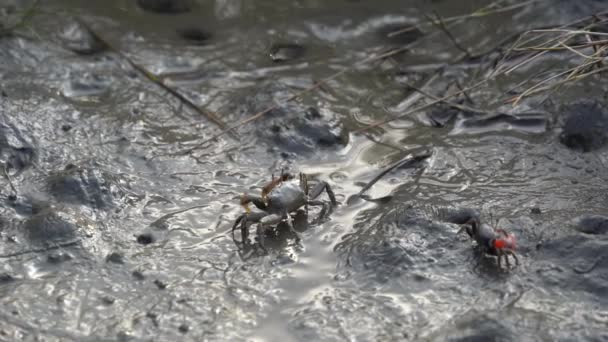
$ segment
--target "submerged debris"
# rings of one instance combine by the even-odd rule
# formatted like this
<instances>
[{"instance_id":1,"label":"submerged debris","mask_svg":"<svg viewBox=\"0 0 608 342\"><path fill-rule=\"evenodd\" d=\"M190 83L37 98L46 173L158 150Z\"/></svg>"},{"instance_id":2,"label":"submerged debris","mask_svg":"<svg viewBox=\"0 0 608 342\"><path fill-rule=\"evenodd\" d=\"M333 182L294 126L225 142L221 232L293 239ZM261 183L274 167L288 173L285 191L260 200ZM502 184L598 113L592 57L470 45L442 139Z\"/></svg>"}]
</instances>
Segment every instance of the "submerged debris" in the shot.
<instances>
[{"instance_id":1,"label":"submerged debris","mask_svg":"<svg viewBox=\"0 0 608 342\"><path fill-rule=\"evenodd\" d=\"M137 4L143 9L150 12L162 14L179 14L184 13L190 11L192 6L189 0L137 0Z\"/></svg>"},{"instance_id":2,"label":"submerged debris","mask_svg":"<svg viewBox=\"0 0 608 342\"><path fill-rule=\"evenodd\" d=\"M303 56L305 52L304 46L298 44L288 43L281 44L275 44L271 46L269 53L270 58L275 62L284 62L293 60L299 58Z\"/></svg>"},{"instance_id":3,"label":"submerged debris","mask_svg":"<svg viewBox=\"0 0 608 342\"><path fill-rule=\"evenodd\" d=\"M98 39L88 28L80 22L73 20L59 32L59 37L66 48L78 54L89 55L98 53L106 49L105 44Z\"/></svg>"},{"instance_id":4,"label":"submerged debris","mask_svg":"<svg viewBox=\"0 0 608 342\"><path fill-rule=\"evenodd\" d=\"M208 32L200 28L196 27L189 27L185 28L179 29L175 32L183 39L192 43L201 45L207 43L211 39L212 35Z\"/></svg>"}]
</instances>

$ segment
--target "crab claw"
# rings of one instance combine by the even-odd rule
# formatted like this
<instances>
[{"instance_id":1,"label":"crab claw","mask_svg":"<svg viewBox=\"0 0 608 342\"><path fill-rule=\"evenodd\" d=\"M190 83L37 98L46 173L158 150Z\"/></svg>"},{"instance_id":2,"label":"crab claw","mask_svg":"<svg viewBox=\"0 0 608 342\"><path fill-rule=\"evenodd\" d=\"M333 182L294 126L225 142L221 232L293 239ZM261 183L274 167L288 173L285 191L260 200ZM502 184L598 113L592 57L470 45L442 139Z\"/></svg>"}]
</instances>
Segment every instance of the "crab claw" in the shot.
<instances>
[{"instance_id":1,"label":"crab claw","mask_svg":"<svg viewBox=\"0 0 608 342\"><path fill-rule=\"evenodd\" d=\"M249 207L249 203L251 202L249 199L248 195L245 193L243 193L240 198L240 205L244 208L247 213L251 213L251 209Z\"/></svg>"},{"instance_id":2,"label":"crab claw","mask_svg":"<svg viewBox=\"0 0 608 342\"><path fill-rule=\"evenodd\" d=\"M511 250L515 250L516 246L516 240L514 235L510 234L505 237L506 238L499 239L495 239L493 242L493 247L497 249L501 249L506 248Z\"/></svg>"}]
</instances>

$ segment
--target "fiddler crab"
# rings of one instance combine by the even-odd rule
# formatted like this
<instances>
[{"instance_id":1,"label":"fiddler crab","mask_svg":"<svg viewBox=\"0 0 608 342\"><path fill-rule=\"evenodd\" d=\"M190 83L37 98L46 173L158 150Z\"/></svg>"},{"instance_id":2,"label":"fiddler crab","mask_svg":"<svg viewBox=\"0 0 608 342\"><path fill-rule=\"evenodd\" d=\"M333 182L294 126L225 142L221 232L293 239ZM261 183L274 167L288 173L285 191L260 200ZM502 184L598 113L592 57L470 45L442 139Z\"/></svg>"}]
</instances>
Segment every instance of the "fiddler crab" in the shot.
<instances>
[{"instance_id":1,"label":"fiddler crab","mask_svg":"<svg viewBox=\"0 0 608 342\"><path fill-rule=\"evenodd\" d=\"M497 263L499 268L501 268L501 259L504 257L507 267L510 267L510 263L508 257L510 255L514 258L516 265L519 265L519 261L517 255L515 254L516 244L516 239L514 235L501 228L495 229L489 225L480 223L479 218L472 218L465 222L462 226L458 233L465 230L470 237L476 241L478 245L482 248L485 254L497 256Z\"/></svg>"},{"instance_id":2,"label":"fiddler crab","mask_svg":"<svg viewBox=\"0 0 608 342\"><path fill-rule=\"evenodd\" d=\"M303 206L308 214L308 206L322 206L321 210L317 220L321 220L337 203L334 193L328 183L323 181L318 182L313 188L309 189L307 177L304 173L300 173L297 180L292 174L282 171L280 176L276 178L272 175L272 180L262 188L261 196L253 196L246 193L241 196L240 204L244 207L246 212L239 216L232 227L233 240L239 245L234 235L235 230L240 226L241 234L241 243L244 244L248 242L249 228L248 223L257 223L256 233L260 247L265 250L264 239L266 233L272 226L285 220L291 232L296 238L296 242L299 242L299 237L294 228L292 214ZM328 194L330 203L316 199L324 192ZM252 212L249 206L251 202L261 211Z\"/></svg>"}]
</instances>

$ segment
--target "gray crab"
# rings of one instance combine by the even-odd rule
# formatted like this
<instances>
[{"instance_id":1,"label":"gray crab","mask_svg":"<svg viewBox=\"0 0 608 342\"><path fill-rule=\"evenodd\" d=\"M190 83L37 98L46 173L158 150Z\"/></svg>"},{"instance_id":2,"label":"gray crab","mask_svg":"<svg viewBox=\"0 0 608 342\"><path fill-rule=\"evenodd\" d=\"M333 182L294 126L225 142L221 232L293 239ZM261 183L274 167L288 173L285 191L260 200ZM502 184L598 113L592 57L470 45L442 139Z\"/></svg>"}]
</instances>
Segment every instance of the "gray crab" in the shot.
<instances>
[{"instance_id":1,"label":"gray crab","mask_svg":"<svg viewBox=\"0 0 608 342\"><path fill-rule=\"evenodd\" d=\"M272 181L263 187L261 197L244 194L241 198L241 205L245 208L246 212L237 218L232 228L233 241L238 244L233 232L239 227L241 231L241 243L244 244L248 241L249 229L248 223L257 223L256 233L260 247L265 250L264 238L267 231L273 226L285 220L290 230L296 237L296 241L299 241L299 237L295 231L293 224L292 213L303 207L308 213L308 206L323 206L317 220L322 219L337 203L334 193L328 183L323 181L318 182L313 188L309 189L307 177L304 173L299 173L299 179L288 173L283 172L278 178L272 177ZM324 192L328 194L330 203L316 199ZM261 211L252 212L249 208L251 202Z\"/></svg>"}]
</instances>

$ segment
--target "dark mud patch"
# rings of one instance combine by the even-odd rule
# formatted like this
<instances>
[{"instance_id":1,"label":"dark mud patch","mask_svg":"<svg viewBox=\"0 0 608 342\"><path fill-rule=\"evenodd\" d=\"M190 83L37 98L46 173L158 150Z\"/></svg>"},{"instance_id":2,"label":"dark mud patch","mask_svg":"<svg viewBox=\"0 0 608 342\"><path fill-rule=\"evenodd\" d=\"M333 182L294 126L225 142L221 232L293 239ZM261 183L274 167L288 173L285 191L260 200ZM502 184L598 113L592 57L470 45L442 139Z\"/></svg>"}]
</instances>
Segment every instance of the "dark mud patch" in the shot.
<instances>
[{"instance_id":1,"label":"dark mud patch","mask_svg":"<svg viewBox=\"0 0 608 342\"><path fill-rule=\"evenodd\" d=\"M271 107L275 107L259 119L250 124L253 128L255 139L264 143L270 151L277 151L281 156L290 158L309 156L320 149L327 151L336 150L345 146L349 140L348 132L336 113L325 111L321 112L316 106L309 106L297 100L286 101L296 90L291 91L285 86L276 83L263 86L245 96L245 105L235 110L242 117L263 111Z\"/></svg>"},{"instance_id":2,"label":"dark mud patch","mask_svg":"<svg viewBox=\"0 0 608 342\"><path fill-rule=\"evenodd\" d=\"M420 289L424 288L426 278L423 274L434 268L454 267L453 262L458 259L462 260L462 252L455 247L460 244L456 235L457 227L435 219L436 215L433 212L411 206L399 206L390 210L369 224L363 224L353 233L346 235L340 243L334 249L345 258L344 264L364 274L372 274L377 282L384 283L405 277L412 281L412 290L416 288ZM445 208L443 215L448 219L458 222L465 221L477 212L470 209Z\"/></svg>"},{"instance_id":3,"label":"dark mud patch","mask_svg":"<svg viewBox=\"0 0 608 342\"><path fill-rule=\"evenodd\" d=\"M139 7L146 11L159 14L180 14L185 13L191 11L192 7L191 1L185 0L136 0Z\"/></svg>"},{"instance_id":4,"label":"dark mud patch","mask_svg":"<svg viewBox=\"0 0 608 342\"><path fill-rule=\"evenodd\" d=\"M435 336L433 336L434 340L441 340L453 342L472 342L493 341L497 342L516 341L520 338L517 333L498 320L485 314L476 312L474 310L458 318L448 329L446 329Z\"/></svg>"},{"instance_id":5,"label":"dark mud patch","mask_svg":"<svg viewBox=\"0 0 608 342\"><path fill-rule=\"evenodd\" d=\"M597 235L603 235L608 234L608 217L600 215L583 215L575 220L575 226L577 230L583 233Z\"/></svg>"},{"instance_id":6,"label":"dark mud patch","mask_svg":"<svg viewBox=\"0 0 608 342\"><path fill-rule=\"evenodd\" d=\"M543 244L541 252L541 260L551 262L545 264L536 271L546 286L562 288L581 293L587 297L604 303L608 303L608 239L604 236L600 237L579 235L570 235L549 241Z\"/></svg>"},{"instance_id":7,"label":"dark mud patch","mask_svg":"<svg viewBox=\"0 0 608 342\"><path fill-rule=\"evenodd\" d=\"M187 27L176 30L177 35L186 41L192 44L201 45L207 44L212 37L211 33L201 28L197 27Z\"/></svg>"},{"instance_id":8,"label":"dark mud patch","mask_svg":"<svg viewBox=\"0 0 608 342\"><path fill-rule=\"evenodd\" d=\"M78 166L73 164L68 164L63 171L51 173L47 180L47 187L50 194L59 201L75 204L83 204L95 209L108 209L114 207L117 202L124 197L124 193L118 183L117 177L98 169Z\"/></svg>"},{"instance_id":9,"label":"dark mud patch","mask_svg":"<svg viewBox=\"0 0 608 342\"><path fill-rule=\"evenodd\" d=\"M92 55L101 52L107 48L104 43L99 40L85 25L78 21L73 20L66 25L66 26L62 28L58 34L58 36L63 46L72 51L78 54L87 55Z\"/></svg>"},{"instance_id":10,"label":"dark mud patch","mask_svg":"<svg viewBox=\"0 0 608 342\"><path fill-rule=\"evenodd\" d=\"M37 155L37 151L35 147L33 139L26 134L26 129L10 121L8 117L0 117L0 161L3 170L0 170L3 175L8 172L19 174L25 169L31 166L35 162Z\"/></svg>"},{"instance_id":11,"label":"dark mud patch","mask_svg":"<svg viewBox=\"0 0 608 342\"><path fill-rule=\"evenodd\" d=\"M570 149L582 152L589 152L604 147L608 139L608 112L597 103L580 103L565 107L564 110L565 117L560 138L560 142Z\"/></svg>"},{"instance_id":12,"label":"dark mud patch","mask_svg":"<svg viewBox=\"0 0 608 342\"><path fill-rule=\"evenodd\" d=\"M51 205L47 205L38 209L36 213L23 222L22 228L26 238L31 243L35 245L53 246L54 244L69 243L81 238L91 237L95 232L91 230L94 226L90 220L74 209L61 208Z\"/></svg>"},{"instance_id":13,"label":"dark mud patch","mask_svg":"<svg viewBox=\"0 0 608 342\"><path fill-rule=\"evenodd\" d=\"M417 26L395 23L389 24L379 27L376 31L380 41L387 43L391 45L401 47L412 43L423 37L425 34L416 27Z\"/></svg>"}]
</instances>

